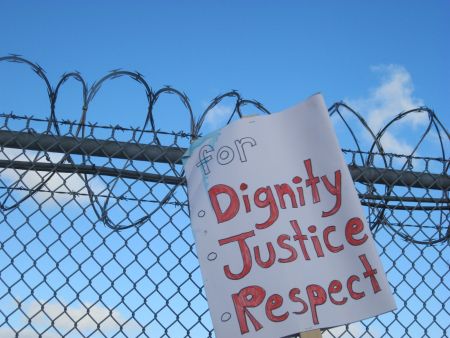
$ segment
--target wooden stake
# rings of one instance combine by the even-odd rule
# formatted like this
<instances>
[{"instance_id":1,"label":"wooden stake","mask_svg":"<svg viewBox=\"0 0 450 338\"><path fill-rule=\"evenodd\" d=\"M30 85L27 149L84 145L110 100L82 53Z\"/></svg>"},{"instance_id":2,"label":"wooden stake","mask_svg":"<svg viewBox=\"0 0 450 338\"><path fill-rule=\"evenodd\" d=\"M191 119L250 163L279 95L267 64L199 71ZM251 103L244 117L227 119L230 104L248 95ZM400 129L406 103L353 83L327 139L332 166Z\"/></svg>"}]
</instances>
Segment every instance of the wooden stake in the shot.
<instances>
[{"instance_id":1,"label":"wooden stake","mask_svg":"<svg viewBox=\"0 0 450 338\"><path fill-rule=\"evenodd\" d=\"M314 330L302 332L300 334L300 338L322 338L321 330L320 329L316 329Z\"/></svg>"}]
</instances>

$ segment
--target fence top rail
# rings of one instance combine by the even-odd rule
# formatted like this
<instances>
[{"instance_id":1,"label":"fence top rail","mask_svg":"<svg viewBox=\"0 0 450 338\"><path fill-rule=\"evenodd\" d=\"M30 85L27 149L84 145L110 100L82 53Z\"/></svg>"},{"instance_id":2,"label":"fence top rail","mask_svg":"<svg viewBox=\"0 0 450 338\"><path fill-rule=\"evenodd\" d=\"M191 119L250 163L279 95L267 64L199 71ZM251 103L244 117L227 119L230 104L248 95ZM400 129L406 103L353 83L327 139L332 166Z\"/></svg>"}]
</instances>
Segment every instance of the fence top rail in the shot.
<instances>
[{"instance_id":1,"label":"fence top rail","mask_svg":"<svg viewBox=\"0 0 450 338\"><path fill-rule=\"evenodd\" d=\"M128 142L82 138L75 137L8 131L0 130L0 147L58 153L66 155L77 155L103 157L114 159L121 159L137 161L145 161L172 164L181 164L181 159L187 148ZM360 166L350 163L349 168L354 182L373 184L377 183L389 186L403 186L429 189L450 190L450 178L446 173L437 174L381 168L370 166ZM9 160L0 160L0 167L30 170L64 172L73 172L114 176L164 182L172 184L184 184L184 178L149 174L137 171L127 171L114 168L101 167L97 169L95 165L77 165L73 164L28 162Z\"/></svg>"}]
</instances>

